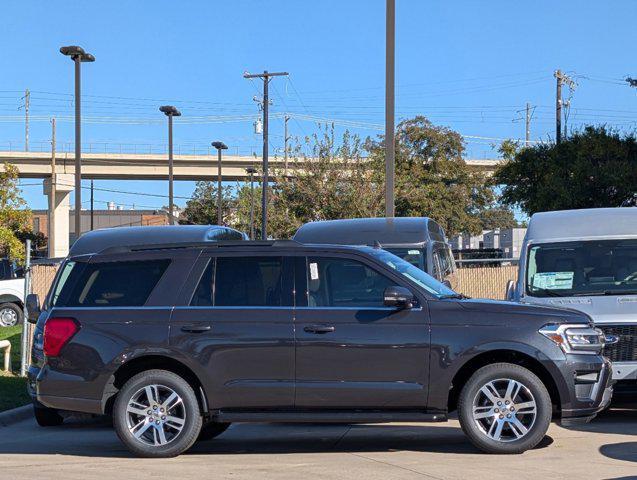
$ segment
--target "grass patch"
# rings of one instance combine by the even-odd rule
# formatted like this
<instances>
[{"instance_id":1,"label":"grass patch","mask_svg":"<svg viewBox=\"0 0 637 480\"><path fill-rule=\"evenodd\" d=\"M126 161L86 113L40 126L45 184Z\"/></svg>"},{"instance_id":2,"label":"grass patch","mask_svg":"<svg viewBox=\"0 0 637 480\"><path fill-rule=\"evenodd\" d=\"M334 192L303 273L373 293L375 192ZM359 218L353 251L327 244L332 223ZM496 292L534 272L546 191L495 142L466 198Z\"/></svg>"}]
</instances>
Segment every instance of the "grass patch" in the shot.
<instances>
[{"instance_id":1,"label":"grass patch","mask_svg":"<svg viewBox=\"0 0 637 480\"><path fill-rule=\"evenodd\" d=\"M13 327L0 327L0 340L8 340L12 343L11 354L11 367L14 372L18 372L20 368L21 356L21 341L22 325L18 325ZM1 363L3 358L0 358L0 370L2 367Z\"/></svg>"},{"instance_id":2,"label":"grass patch","mask_svg":"<svg viewBox=\"0 0 637 480\"><path fill-rule=\"evenodd\" d=\"M26 378L21 378L11 373L7 373L0 370L0 411L11 409L20 406L28 404L30 401L26 386ZM11 367L14 373L18 373L20 368L21 337L22 325L4 328L0 327L0 340L8 340L12 343L11 356ZM2 364L3 358L0 354L0 369L4 366Z\"/></svg>"},{"instance_id":3,"label":"grass patch","mask_svg":"<svg viewBox=\"0 0 637 480\"><path fill-rule=\"evenodd\" d=\"M0 412L28 404L31 400L27 392L27 387L26 385L27 379L12 375L4 372L0 372Z\"/></svg>"}]
</instances>

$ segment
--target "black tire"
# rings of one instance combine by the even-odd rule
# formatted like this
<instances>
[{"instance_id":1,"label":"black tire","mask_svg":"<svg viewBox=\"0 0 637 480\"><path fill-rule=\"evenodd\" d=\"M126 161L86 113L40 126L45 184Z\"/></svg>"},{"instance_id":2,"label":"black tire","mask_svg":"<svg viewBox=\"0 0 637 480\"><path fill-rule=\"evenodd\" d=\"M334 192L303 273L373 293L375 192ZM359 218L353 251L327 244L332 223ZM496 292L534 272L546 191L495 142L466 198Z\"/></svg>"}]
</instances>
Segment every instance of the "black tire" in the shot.
<instances>
[{"instance_id":1,"label":"black tire","mask_svg":"<svg viewBox=\"0 0 637 480\"><path fill-rule=\"evenodd\" d=\"M549 393L540 379L531 371L518 365L506 363L496 363L477 370L470 378L461 391L458 403L458 411L461 427L472 443L481 450L488 453L517 454L533 448L543 439L549 427L552 416L552 404ZM509 380L517 381L525 387L516 398L520 400L524 396L535 401L535 420L531 421L532 414L529 413L529 407L523 407L527 413L509 411L517 404L505 404L506 391L502 393ZM480 398L486 399L486 394L482 393L481 388L491 382L496 386L496 390L501 392L502 407L496 402L490 407L490 400L479 407L486 417L479 420L474 419L473 409L474 401ZM486 427L493 425L493 436L497 437L498 421L504 425L500 429L501 441L490 437ZM507 417L522 423L526 432L510 422Z\"/></svg>"},{"instance_id":2,"label":"black tire","mask_svg":"<svg viewBox=\"0 0 637 480\"><path fill-rule=\"evenodd\" d=\"M180 376L169 371L161 370L149 370L140 373L128 380L119 392L114 403L113 414L113 423L118 437L131 452L140 457L157 458L164 458L177 456L191 447L199 435L202 425L202 417L195 393L190 385ZM159 421L158 417L135 415L134 421L141 421L136 425L142 425L137 432L142 429L149 432L142 434L142 439L137 439L129 429L130 418L127 409L130 401L144 389L153 385L158 386L162 389L176 393L181 398L178 408L183 417L180 431L176 432L168 425L161 424L161 429L165 435L175 435L166 443L157 445L157 438L154 438L155 445L149 445L148 436L160 435L149 428L153 425L152 417ZM156 402L159 406L164 407L168 403L164 397L164 403ZM167 408L165 412L167 416L172 409ZM162 415L158 411L156 415ZM148 420L150 425L146 426Z\"/></svg>"},{"instance_id":3,"label":"black tire","mask_svg":"<svg viewBox=\"0 0 637 480\"><path fill-rule=\"evenodd\" d=\"M197 442L208 441L220 435L227 430L231 423L207 422L209 423L204 424L197 439Z\"/></svg>"},{"instance_id":4,"label":"black tire","mask_svg":"<svg viewBox=\"0 0 637 480\"><path fill-rule=\"evenodd\" d=\"M18 325L22 324L23 320L23 312L19 305L9 302L7 303L0 304L0 327L9 327ZM5 310L9 312L15 317L15 321L10 324L6 324L1 320L3 314Z\"/></svg>"},{"instance_id":5,"label":"black tire","mask_svg":"<svg viewBox=\"0 0 637 480\"><path fill-rule=\"evenodd\" d=\"M64 420L63 418L57 410L42 406L34 403L33 407L34 411L34 416L39 426L43 427L47 427L58 426L62 424Z\"/></svg>"}]
</instances>

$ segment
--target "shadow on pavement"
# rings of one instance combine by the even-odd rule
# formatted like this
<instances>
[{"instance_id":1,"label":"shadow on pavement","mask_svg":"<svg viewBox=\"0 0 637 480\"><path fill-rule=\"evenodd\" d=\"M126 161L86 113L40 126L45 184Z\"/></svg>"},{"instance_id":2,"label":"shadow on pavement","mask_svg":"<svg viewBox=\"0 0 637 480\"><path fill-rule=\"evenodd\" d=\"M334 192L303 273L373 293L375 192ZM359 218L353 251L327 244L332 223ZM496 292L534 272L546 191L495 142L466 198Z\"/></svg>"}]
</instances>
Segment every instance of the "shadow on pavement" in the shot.
<instances>
[{"instance_id":1,"label":"shadow on pavement","mask_svg":"<svg viewBox=\"0 0 637 480\"><path fill-rule=\"evenodd\" d=\"M467 439L459 428L443 426L415 425L327 425L305 424L235 424L219 437L210 441L197 443L186 453L203 455L226 454L278 454L338 452L381 452L404 451L463 454L481 454ZM63 426L38 429L37 442L35 436L5 443L0 442L0 454L53 454L92 457L133 457L119 441L105 419L69 419ZM545 448L554 441L548 435L537 448Z\"/></svg>"},{"instance_id":2,"label":"shadow on pavement","mask_svg":"<svg viewBox=\"0 0 637 480\"><path fill-rule=\"evenodd\" d=\"M637 408L614 408L600 413L594 420L587 424L568 427L569 430L573 430L586 432L619 434L632 435L637 435Z\"/></svg>"},{"instance_id":3,"label":"shadow on pavement","mask_svg":"<svg viewBox=\"0 0 637 480\"><path fill-rule=\"evenodd\" d=\"M637 462L637 442L623 442L619 443L602 445L599 449L601 454L609 458L626 461ZM637 475L633 478L637 479Z\"/></svg>"}]
</instances>

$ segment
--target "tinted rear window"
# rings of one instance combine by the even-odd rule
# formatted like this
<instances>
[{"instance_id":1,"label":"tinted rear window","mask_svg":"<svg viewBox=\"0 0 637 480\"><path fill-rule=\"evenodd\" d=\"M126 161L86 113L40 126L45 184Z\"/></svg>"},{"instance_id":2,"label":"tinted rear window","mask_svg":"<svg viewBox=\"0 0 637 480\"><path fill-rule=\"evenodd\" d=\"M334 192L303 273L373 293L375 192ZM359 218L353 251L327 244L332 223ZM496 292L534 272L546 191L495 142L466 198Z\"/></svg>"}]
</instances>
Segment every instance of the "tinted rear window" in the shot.
<instances>
[{"instance_id":1,"label":"tinted rear window","mask_svg":"<svg viewBox=\"0 0 637 480\"><path fill-rule=\"evenodd\" d=\"M157 260L112 262L102 262L85 264L82 268L72 268L70 274L57 294L53 299L53 306L80 307L104 307L143 306L170 263L168 259Z\"/></svg>"},{"instance_id":2,"label":"tinted rear window","mask_svg":"<svg viewBox=\"0 0 637 480\"><path fill-rule=\"evenodd\" d=\"M282 287L283 281L281 257L261 256L257 257L218 257L216 263L212 260L203 274L192 299L191 306L283 306ZM213 290L213 276L215 281Z\"/></svg>"}]
</instances>

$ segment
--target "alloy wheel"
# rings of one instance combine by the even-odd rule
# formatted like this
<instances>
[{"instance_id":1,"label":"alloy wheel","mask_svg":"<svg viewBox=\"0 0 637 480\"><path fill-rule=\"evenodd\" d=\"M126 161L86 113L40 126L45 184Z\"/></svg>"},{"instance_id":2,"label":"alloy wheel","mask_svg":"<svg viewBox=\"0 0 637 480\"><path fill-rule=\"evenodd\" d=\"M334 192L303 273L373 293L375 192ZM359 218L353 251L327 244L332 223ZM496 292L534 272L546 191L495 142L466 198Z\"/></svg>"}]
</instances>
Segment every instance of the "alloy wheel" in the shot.
<instances>
[{"instance_id":1,"label":"alloy wheel","mask_svg":"<svg viewBox=\"0 0 637 480\"><path fill-rule=\"evenodd\" d=\"M170 443L180 434L184 427L186 419L186 412L183 400L172 388L163 385L153 384L139 389L129 400L126 408L127 426L132 436L144 444L152 446L162 446Z\"/></svg>"},{"instance_id":2,"label":"alloy wheel","mask_svg":"<svg viewBox=\"0 0 637 480\"><path fill-rule=\"evenodd\" d=\"M534 425L537 415L537 407L535 399L529 388L522 383L512 379L497 379L488 382L479 389L474 398L472 407L473 419L481 431L490 439L500 442L509 442L518 440L527 435Z\"/></svg>"}]
</instances>

